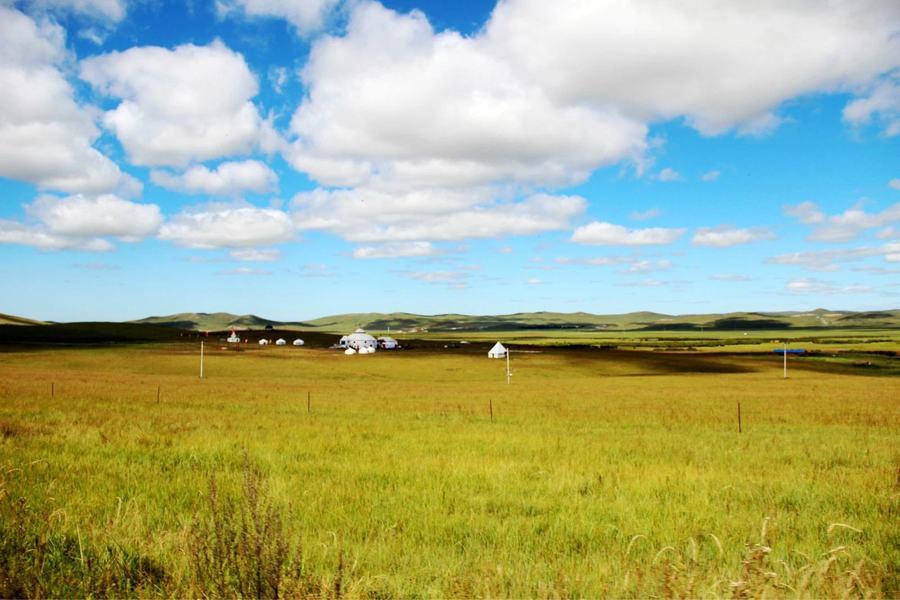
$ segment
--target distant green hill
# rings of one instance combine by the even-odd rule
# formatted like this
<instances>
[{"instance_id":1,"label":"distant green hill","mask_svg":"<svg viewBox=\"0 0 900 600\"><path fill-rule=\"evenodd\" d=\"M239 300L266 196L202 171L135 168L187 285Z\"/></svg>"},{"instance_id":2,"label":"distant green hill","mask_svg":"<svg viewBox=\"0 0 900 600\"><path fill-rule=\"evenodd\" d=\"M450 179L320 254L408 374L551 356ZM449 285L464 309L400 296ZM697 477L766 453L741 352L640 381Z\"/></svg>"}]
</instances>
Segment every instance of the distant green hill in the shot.
<instances>
[{"instance_id":1,"label":"distant green hill","mask_svg":"<svg viewBox=\"0 0 900 600\"><path fill-rule=\"evenodd\" d=\"M43 325L43 322L31 319L0 313L0 325Z\"/></svg>"},{"instance_id":2,"label":"distant green hill","mask_svg":"<svg viewBox=\"0 0 900 600\"><path fill-rule=\"evenodd\" d=\"M803 312L742 312L719 314L671 315L646 311L612 315L600 315L583 312L568 313L538 312L488 316L453 314L421 315L410 313L352 313L329 316L302 322L280 322L253 315L235 315L228 313L182 313L174 315L150 317L135 322L155 324L192 330L219 331L231 328L259 330L266 327L338 333L351 331L359 327L373 331L420 332L555 330L583 330L606 331L645 330L693 331L708 330L736 331L741 330L772 330L792 328L900 328L900 310L859 312L818 310Z\"/></svg>"}]
</instances>

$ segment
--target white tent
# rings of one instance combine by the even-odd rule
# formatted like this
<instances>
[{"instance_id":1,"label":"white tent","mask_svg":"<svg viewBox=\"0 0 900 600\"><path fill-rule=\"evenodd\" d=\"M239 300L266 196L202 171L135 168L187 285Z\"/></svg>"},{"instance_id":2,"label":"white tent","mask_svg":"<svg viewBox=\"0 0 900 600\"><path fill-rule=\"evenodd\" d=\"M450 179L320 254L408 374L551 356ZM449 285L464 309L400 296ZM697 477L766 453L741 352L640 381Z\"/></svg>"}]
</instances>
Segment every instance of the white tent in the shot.
<instances>
[{"instance_id":1,"label":"white tent","mask_svg":"<svg viewBox=\"0 0 900 600\"><path fill-rule=\"evenodd\" d=\"M371 354L376 352L375 348L370 346L363 346L358 350L359 354Z\"/></svg>"},{"instance_id":2,"label":"white tent","mask_svg":"<svg viewBox=\"0 0 900 600\"><path fill-rule=\"evenodd\" d=\"M268 345L268 343L269 343L267 339L260 339L259 341L259 345Z\"/></svg>"},{"instance_id":3,"label":"white tent","mask_svg":"<svg viewBox=\"0 0 900 600\"><path fill-rule=\"evenodd\" d=\"M345 355L352 355L356 354L356 350L355 350L352 348L347 348L344 352Z\"/></svg>"},{"instance_id":4,"label":"white tent","mask_svg":"<svg viewBox=\"0 0 900 600\"><path fill-rule=\"evenodd\" d=\"M280 339L276 340L276 345L282 346L280 345L286 345L287 341L282 338L278 338Z\"/></svg>"},{"instance_id":5,"label":"white tent","mask_svg":"<svg viewBox=\"0 0 900 600\"><path fill-rule=\"evenodd\" d=\"M298 338L293 341L293 345L296 346L303 346L304 344L304 340Z\"/></svg>"},{"instance_id":6,"label":"white tent","mask_svg":"<svg viewBox=\"0 0 900 600\"><path fill-rule=\"evenodd\" d=\"M342 337L338 345L345 348L352 348L358 350L366 347L370 347L374 349L377 345L377 340L372 336L366 333L363 329L359 328L352 334Z\"/></svg>"},{"instance_id":7,"label":"white tent","mask_svg":"<svg viewBox=\"0 0 900 600\"><path fill-rule=\"evenodd\" d=\"M506 348L498 341L491 349L488 353L488 358L505 358L508 352Z\"/></svg>"},{"instance_id":8,"label":"white tent","mask_svg":"<svg viewBox=\"0 0 900 600\"><path fill-rule=\"evenodd\" d=\"M381 337L377 340L380 347L384 349L395 349L399 347L399 344L396 339L389 337Z\"/></svg>"},{"instance_id":9,"label":"white tent","mask_svg":"<svg viewBox=\"0 0 900 600\"><path fill-rule=\"evenodd\" d=\"M231 335L225 340L229 343L238 343L242 340L233 332L231 332Z\"/></svg>"}]
</instances>

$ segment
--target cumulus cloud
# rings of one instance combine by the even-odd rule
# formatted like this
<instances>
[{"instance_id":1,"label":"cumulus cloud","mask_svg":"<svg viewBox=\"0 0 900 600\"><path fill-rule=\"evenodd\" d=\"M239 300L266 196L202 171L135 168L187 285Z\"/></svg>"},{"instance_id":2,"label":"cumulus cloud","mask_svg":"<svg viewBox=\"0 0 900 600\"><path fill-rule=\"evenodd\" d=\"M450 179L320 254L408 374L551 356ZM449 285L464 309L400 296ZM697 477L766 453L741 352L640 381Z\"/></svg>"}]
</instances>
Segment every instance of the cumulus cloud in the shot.
<instances>
[{"instance_id":1,"label":"cumulus cloud","mask_svg":"<svg viewBox=\"0 0 900 600\"><path fill-rule=\"evenodd\" d=\"M870 89L866 95L850 102L843 111L844 120L855 126L867 125L872 122L877 122L883 126L885 135L889 137L900 135L900 74L895 74L895 76L878 82Z\"/></svg>"},{"instance_id":2,"label":"cumulus cloud","mask_svg":"<svg viewBox=\"0 0 900 600\"><path fill-rule=\"evenodd\" d=\"M838 294L846 294L863 293L872 291L871 287L863 285L857 285L841 286L833 283L811 278L797 278L789 281L786 286L787 291L797 294L823 294L827 295Z\"/></svg>"},{"instance_id":3,"label":"cumulus cloud","mask_svg":"<svg viewBox=\"0 0 900 600\"><path fill-rule=\"evenodd\" d=\"M712 182L718 180L721 174L721 172L717 170L712 170L705 173L700 177L701 181L706 182Z\"/></svg>"},{"instance_id":4,"label":"cumulus cloud","mask_svg":"<svg viewBox=\"0 0 900 600\"><path fill-rule=\"evenodd\" d=\"M856 248L836 249L817 251L804 251L784 254L772 257L766 260L766 264L791 265L799 266L812 271L836 271L840 269L840 263L858 261L884 253L877 248L867 247Z\"/></svg>"},{"instance_id":5,"label":"cumulus cloud","mask_svg":"<svg viewBox=\"0 0 900 600\"><path fill-rule=\"evenodd\" d=\"M898 190L900 190L900 178L893 178L888 182L888 186L893 189Z\"/></svg>"},{"instance_id":6,"label":"cumulus cloud","mask_svg":"<svg viewBox=\"0 0 900 600\"><path fill-rule=\"evenodd\" d=\"M670 269L672 267L672 263L669 259L652 260L643 259L635 261L629 266L622 271L622 273L629 274L640 274L661 271Z\"/></svg>"},{"instance_id":7,"label":"cumulus cloud","mask_svg":"<svg viewBox=\"0 0 900 600\"><path fill-rule=\"evenodd\" d=\"M493 55L483 39L464 37L450 30L436 34L420 11L402 16L375 3L361 2L351 12L346 35L321 37L314 45L301 77L309 93L292 118L291 131L297 139L286 157L292 165L325 185L360 186L470 186L502 181L525 183L564 184L584 179L594 168L641 156L645 147L646 125L623 116L616 107L553 102L539 83L517 78L506 61Z\"/></svg>"},{"instance_id":8,"label":"cumulus cloud","mask_svg":"<svg viewBox=\"0 0 900 600\"><path fill-rule=\"evenodd\" d=\"M427 189L401 194L394 194L365 189L335 190L320 190L296 195L292 202L294 221L298 228L329 231L353 242L399 242L450 241L471 238L487 238L508 235L525 235L567 228L572 218L584 210L587 202L581 197L537 194L516 202L497 202L490 200L492 191Z\"/></svg>"},{"instance_id":9,"label":"cumulus cloud","mask_svg":"<svg viewBox=\"0 0 900 600\"><path fill-rule=\"evenodd\" d=\"M663 213L659 208L652 208L645 211L634 211L629 214L629 218L633 220L640 221L650 220L659 216Z\"/></svg>"},{"instance_id":10,"label":"cumulus cloud","mask_svg":"<svg viewBox=\"0 0 900 600\"><path fill-rule=\"evenodd\" d=\"M770 240L775 238L775 234L771 230L764 228L739 228L724 225L716 227L703 227L697 229L692 239L692 243L696 245L722 248L764 240Z\"/></svg>"},{"instance_id":11,"label":"cumulus cloud","mask_svg":"<svg viewBox=\"0 0 900 600\"><path fill-rule=\"evenodd\" d=\"M229 251L229 256L236 260L248 262L273 262L277 260L281 257L280 251L276 249L241 248Z\"/></svg>"},{"instance_id":12,"label":"cumulus cloud","mask_svg":"<svg viewBox=\"0 0 900 600\"><path fill-rule=\"evenodd\" d=\"M406 277L415 280L433 284L442 284L453 289L463 289L468 287L468 282L469 272L466 270L445 270L443 271L407 271L401 273Z\"/></svg>"},{"instance_id":13,"label":"cumulus cloud","mask_svg":"<svg viewBox=\"0 0 900 600\"><path fill-rule=\"evenodd\" d=\"M265 209L249 206L216 205L212 204L179 213L167 221L160 230L159 237L178 245L193 248L242 248L279 243L292 239L295 234L291 219L285 212L274 209Z\"/></svg>"},{"instance_id":14,"label":"cumulus cloud","mask_svg":"<svg viewBox=\"0 0 900 600\"><path fill-rule=\"evenodd\" d=\"M179 175L165 171L155 170L151 172L151 180L162 187L191 194L205 194L223 196L239 196L246 191L261 193L277 190L278 177L268 166L258 160L247 160L239 162L224 162L214 169L201 165L195 165Z\"/></svg>"},{"instance_id":15,"label":"cumulus cloud","mask_svg":"<svg viewBox=\"0 0 900 600\"><path fill-rule=\"evenodd\" d=\"M171 50L159 47L136 47L87 59L81 63L81 77L102 93L121 100L117 107L105 113L102 121L119 139L134 164L152 166L183 166L192 161L203 161L250 151L260 140L262 120L251 99L258 91L257 81L241 55L229 49L219 40L205 46L183 45Z\"/></svg>"},{"instance_id":16,"label":"cumulus cloud","mask_svg":"<svg viewBox=\"0 0 900 600\"><path fill-rule=\"evenodd\" d=\"M662 245L671 244L687 231L682 228L654 228L632 229L606 222L592 222L575 230L570 240L576 243L595 245L616 245L627 246L650 245Z\"/></svg>"},{"instance_id":17,"label":"cumulus cloud","mask_svg":"<svg viewBox=\"0 0 900 600\"><path fill-rule=\"evenodd\" d=\"M152 204L144 204L128 201L111 194L88 196L80 194L63 198L49 195L39 197L25 209L28 214L42 222L51 233L76 238L83 238L113 236L123 241L136 241L152 235L158 230L163 220L159 207Z\"/></svg>"},{"instance_id":18,"label":"cumulus cloud","mask_svg":"<svg viewBox=\"0 0 900 600\"><path fill-rule=\"evenodd\" d=\"M219 16L228 16L234 13L242 14L251 17L268 17L285 19L302 35L307 35L322 28L329 14L340 0L218 0L215 5Z\"/></svg>"},{"instance_id":19,"label":"cumulus cloud","mask_svg":"<svg viewBox=\"0 0 900 600\"><path fill-rule=\"evenodd\" d=\"M122 20L126 14L126 4L121 0L27 0L23 3L32 12L73 13L116 23Z\"/></svg>"},{"instance_id":20,"label":"cumulus cloud","mask_svg":"<svg viewBox=\"0 0 900 600\"><path fill-rule=\"evenodd\" d=\"M72 192L97 193L111 191L123 184L134 185L134 181L122 174L118 166L92 146L99 133L88 111L75 101L73 89L61 73L61 66L69 59L65 47L65 33L61 27L47 22L39 24L27 16L11 8L0 5L0 87L3 91L0 95L0 176L26 181L43 188Z\"/></svg>"},{"instance_id":21,"label":"cumulus cloud","mask_svg":"<svg viewBox=\"0 0 900 600\"><path fill-rule=\"evenodd\" d=\"M0 221L0 242L33 246L45 250L79 249L93 251L107 251L113 249L113 244L106 238L110 237L127 242L136 242L157 232L163 220L158 206L128 201L111 194L92 196L79 194L67 197L43 195L24 207L31 222Z\"/></svg>"},{"instance_id":22,"label":"cumulus cloud","mask_svg":"<svg viewBox=\"0 0 900 600\"><path fill-rule=\"evenodd\" d=\"M680 173L675 170L671 168L664 168L658 173L657 179L662 182L671 182L680 181L683 179Z\"/></svg>"},{"instance_id":23,"label":"cumulus cloud","mask_svg":"<svg viewBox=\"0 0 900 600\"><path fill-rule=\"evenodd\" d=\"M786 214L796 217L802 223L814 226L811 234L808 239L812 241L829 242L847 242L856 239L867 230L879 227L886 227L900 220L900 203L896 203L879 212L873 213L866 212L860 202L838 215L825 215L813 202L805 202L799 205L785 207Z\"/></svg>"},{"instance_id":24,"label":"cumulus cloud","mask_svg":"<svg viewBox=\"0 0 900 600\"><path fill-rule=\"evenodd\" d=\"M432 256L438 253L438 250L431 242L413 242L389 243L374 246L362 246L355 249L353 253L354 258L364 259L387 258L418 257Z\"/></svg>"},{"instance_id":25,"label":"cumulus cloud","mask_svg":"<svg viewBox=\"0 0 900 600\"><path fill-rule=\"evenodd\" d=\"M787 99L818 90L854 89L900 64L900 41L895 34L900 8L893 0L826 3L772 0L718 3L695 0L671 3L664 0L617 1L611 0L548 2L541 0L512 0L498 4L484 34L492 53L503 56L522 79L540 82L556 101L616 105L647 120L665 120L682 116L703 133L716 134L737 126L748 132L771 126L778 106Z\"/></svg>"}]
</instances>

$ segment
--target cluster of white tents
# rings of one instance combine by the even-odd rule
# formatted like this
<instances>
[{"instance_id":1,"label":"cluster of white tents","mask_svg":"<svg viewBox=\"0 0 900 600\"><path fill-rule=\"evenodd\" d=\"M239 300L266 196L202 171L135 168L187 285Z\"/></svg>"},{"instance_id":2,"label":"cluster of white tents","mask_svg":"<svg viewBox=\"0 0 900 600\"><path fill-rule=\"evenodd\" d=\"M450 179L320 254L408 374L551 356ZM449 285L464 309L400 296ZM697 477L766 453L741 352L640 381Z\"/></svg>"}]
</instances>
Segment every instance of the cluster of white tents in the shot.
<instances>
[{"instance_id":1,"label":"cluster of white tents","mask_svg":"<svg viewBox=\"0 0 900 600\"><path fill-rule=\"evenodd\" d=\"M292 345L297 346L303 346L305 343L303 339L297 338L292 343ZM287 345L287 340L280 338L275 341L275 345L282 346ZM270 344L270 340L264 338L259 340L259 345L264 346Z\"/></svg>"},{"instance_id":2,"label":"cluster of white tents","mask_svg":"<svg viewBox=\"0 0 900 600\"><path fill-rule=\"evenodd\" d=\"M338 347L345 349L344 353L347 355L362 354L372 354L378 349L395 349L399 348L399 343L394 338L388 337L382 337L376 338L361 328L359 328L352 333L341 338L338 343Z\"/></svg>"}]
</instances>

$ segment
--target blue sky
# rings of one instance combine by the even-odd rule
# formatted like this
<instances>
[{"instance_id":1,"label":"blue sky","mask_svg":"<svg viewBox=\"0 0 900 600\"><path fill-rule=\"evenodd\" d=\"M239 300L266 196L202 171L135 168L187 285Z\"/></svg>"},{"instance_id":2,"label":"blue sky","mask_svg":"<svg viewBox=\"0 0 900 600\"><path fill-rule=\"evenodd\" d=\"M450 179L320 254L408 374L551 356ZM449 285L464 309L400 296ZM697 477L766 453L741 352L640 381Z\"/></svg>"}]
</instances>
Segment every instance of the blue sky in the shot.
<instances>
[{"instance_id":1,"label":"blue sky","mask_svg":"<svg viewBox=\"0 0 900 600\"><path fill-rule=\"evenodd\" d=\"M361 310L491 314L533 310L690 313L744 310L879 309L900 307L900 6L888 0L838 3L776 2L547 1L453 2L306 0L198 0L190 3L111 0L0 2L0 275L5 283L0 312L53 320L120 320L185 311L230 311L292 321Z\"/></svg>"}]
</instances>

